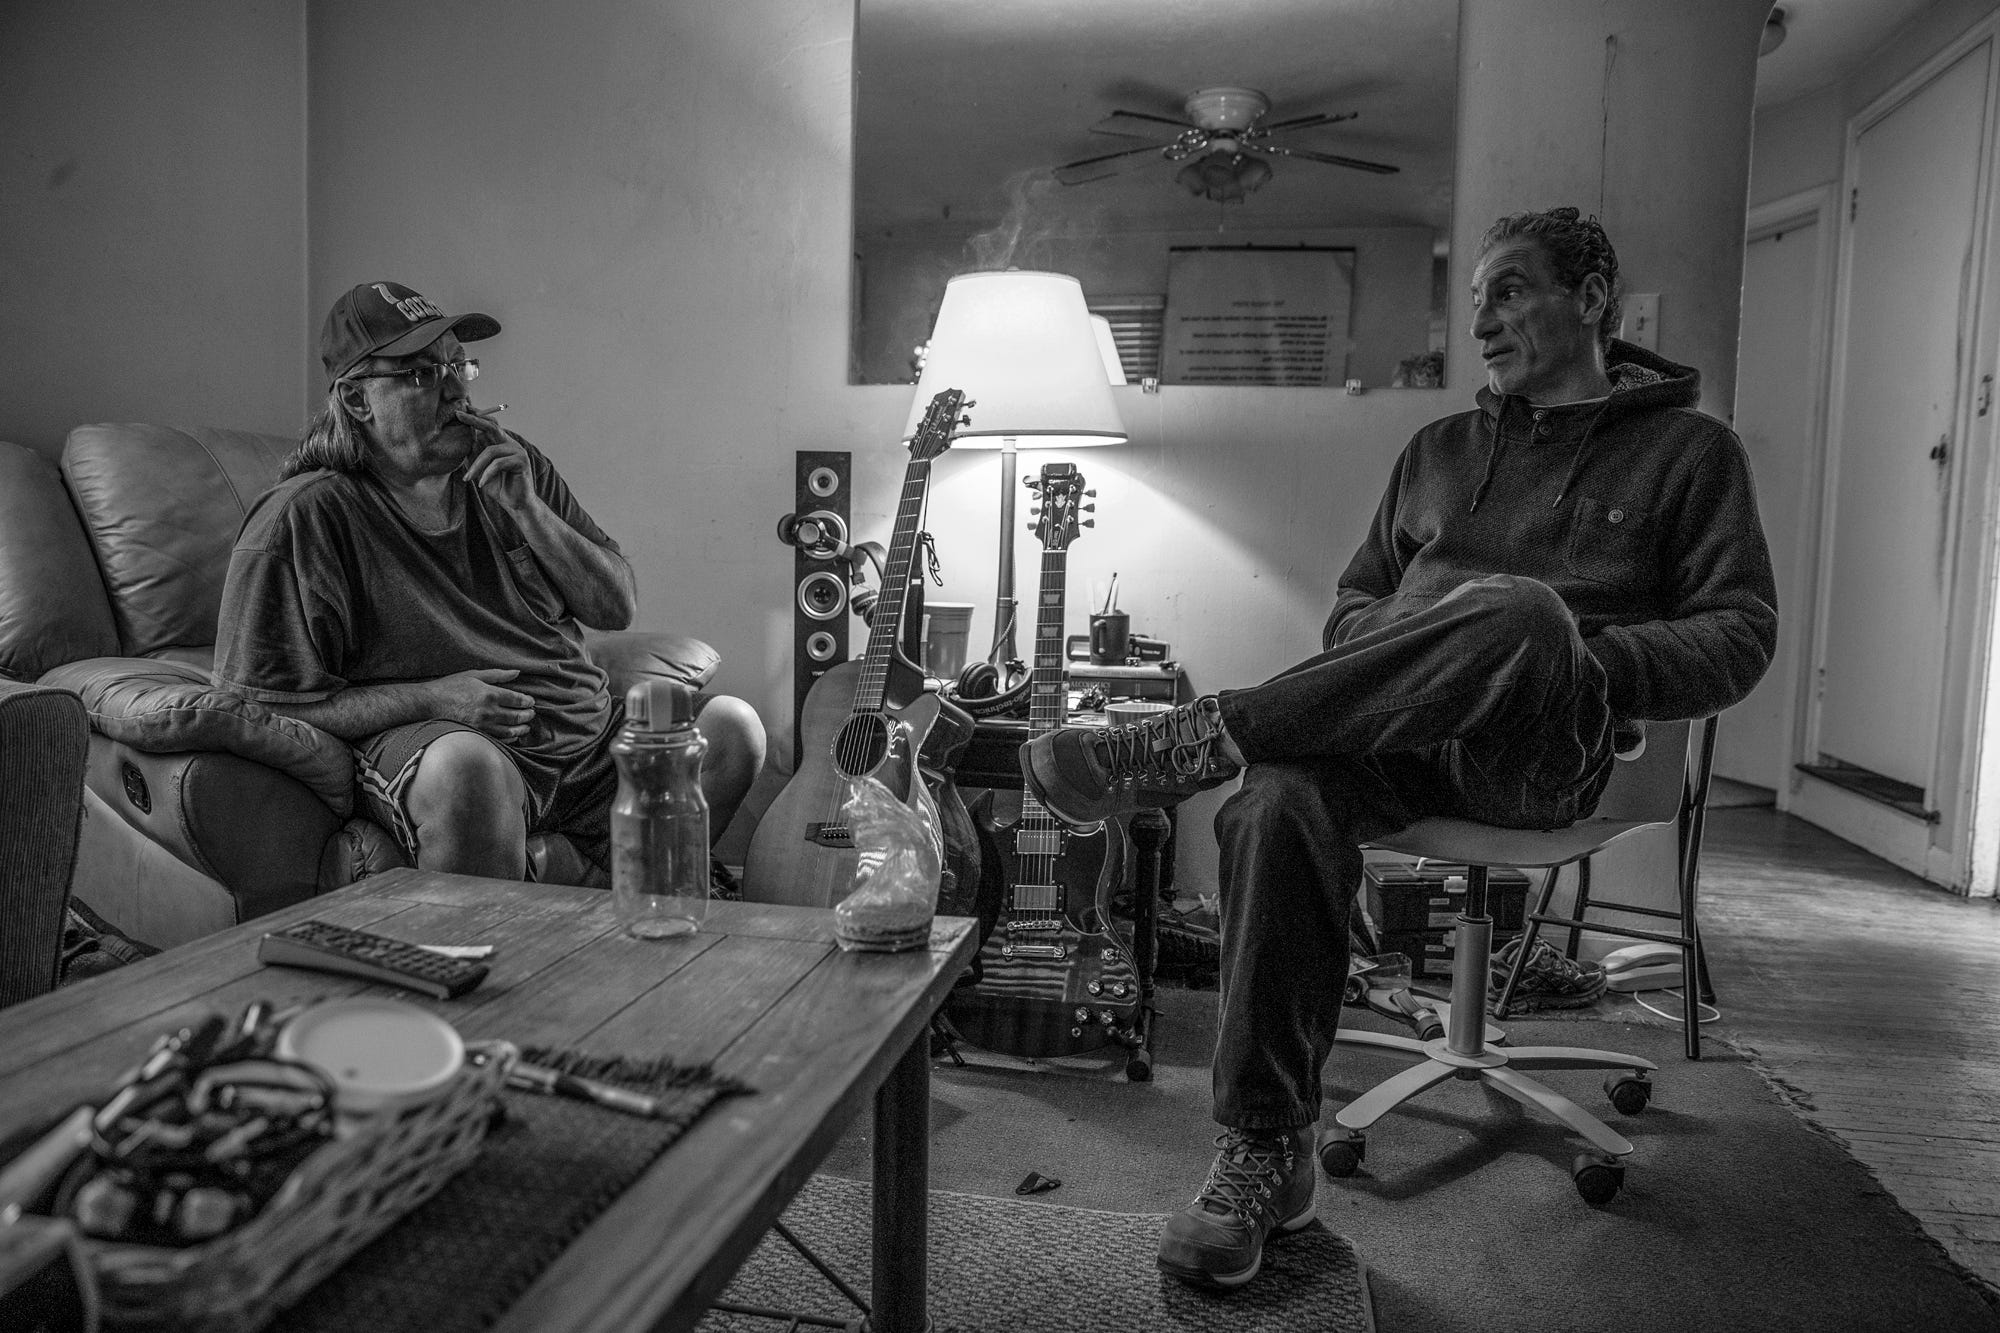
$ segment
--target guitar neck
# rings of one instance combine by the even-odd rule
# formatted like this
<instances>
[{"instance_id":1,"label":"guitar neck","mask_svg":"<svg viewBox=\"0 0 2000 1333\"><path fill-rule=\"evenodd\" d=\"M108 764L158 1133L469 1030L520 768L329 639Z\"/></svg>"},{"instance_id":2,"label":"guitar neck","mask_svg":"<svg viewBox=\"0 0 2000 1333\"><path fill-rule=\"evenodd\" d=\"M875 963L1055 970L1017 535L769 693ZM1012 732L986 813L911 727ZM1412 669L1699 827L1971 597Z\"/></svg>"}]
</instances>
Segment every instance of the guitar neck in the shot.
<instances>
[{"instance_id":1,"label":"guitar neck","mask_svg":"<svg viewBox=\"0 0 2000 1333\"><path fill-rule=\"evenodd\" d=\"M1044 549L1037 600L1035 646L1029 698L1029 737L1038 737L1063 725L1067 715L1064 623L1067 574L1067 547ZM1053 834L1061 827L1029 790L1024 792L1020 828Z\"/></svg>"},{"instance_id":2,"label":"guitar neck","mask_svg":"<svg viewBox=\"0 0 2000 1333\"><path fill-rule=\"evenodd\" d=\"M853 704L854 713L870 713L882 711L891 667L900 641L930 469L929 459L913 458L907 465L902 494L885 565L882 584L871 618L871 631Z\"/></svg>"}]
</instances>

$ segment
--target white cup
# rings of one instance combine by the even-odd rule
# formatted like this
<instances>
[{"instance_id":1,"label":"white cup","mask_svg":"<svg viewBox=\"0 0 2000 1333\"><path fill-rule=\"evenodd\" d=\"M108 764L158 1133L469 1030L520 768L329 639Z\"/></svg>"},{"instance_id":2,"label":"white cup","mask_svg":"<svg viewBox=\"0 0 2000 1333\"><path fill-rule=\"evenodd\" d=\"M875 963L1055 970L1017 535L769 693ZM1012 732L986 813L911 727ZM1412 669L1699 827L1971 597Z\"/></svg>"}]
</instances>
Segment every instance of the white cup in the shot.
<instances>
[{"instance_id":1,"label":"white cup","mask_svg":"<svg viewBox=\"0 0 2000 1333\"><path fill-rule=\"evenodd\" d=\"M1106 703L1104 710L1109 726L1125 726L1135 724L1154 714L1170 710L1174 706L1164 702L1149 700L1117 700Z\"/></svg>"}]
</instances>

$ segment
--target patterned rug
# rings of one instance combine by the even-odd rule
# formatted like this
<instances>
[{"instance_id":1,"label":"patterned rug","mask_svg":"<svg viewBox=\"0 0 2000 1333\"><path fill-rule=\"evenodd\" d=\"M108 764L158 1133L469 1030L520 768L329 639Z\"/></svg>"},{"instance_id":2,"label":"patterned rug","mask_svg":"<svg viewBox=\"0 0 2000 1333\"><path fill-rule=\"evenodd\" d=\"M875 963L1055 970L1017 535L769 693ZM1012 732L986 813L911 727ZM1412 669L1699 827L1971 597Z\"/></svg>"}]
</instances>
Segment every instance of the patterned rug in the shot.
<instances>
[{"instance_id":1,"label":"patterned rug","mask_svg":"<svg viewBox=\"0 0 2000 1333\"><path fill-rule=\"evenodd\" d=\"M1163 1217L1105 1212L933 1190L930 1197L929 1311L937 1333L1057 1333L1117 1329L1180 1330L1198 1333L1374 1333L1364 1268L1351 1244L1318 1222L1269 1244L1260 1276L1245 1288L1227 1295L1203 1292L1161 1275L1152 1261ZM822 1174L811 1179L784 1214L786 1224L817 1254L865 1295L870 1271L870 1186ZM722 1300L851 1320L858 1312L784 1240L773 1232L739 1271ZM696 1326L700 1333L771 1333L781 1326L767 1319L713 1310Z\"/></svg>"}]
</instances>

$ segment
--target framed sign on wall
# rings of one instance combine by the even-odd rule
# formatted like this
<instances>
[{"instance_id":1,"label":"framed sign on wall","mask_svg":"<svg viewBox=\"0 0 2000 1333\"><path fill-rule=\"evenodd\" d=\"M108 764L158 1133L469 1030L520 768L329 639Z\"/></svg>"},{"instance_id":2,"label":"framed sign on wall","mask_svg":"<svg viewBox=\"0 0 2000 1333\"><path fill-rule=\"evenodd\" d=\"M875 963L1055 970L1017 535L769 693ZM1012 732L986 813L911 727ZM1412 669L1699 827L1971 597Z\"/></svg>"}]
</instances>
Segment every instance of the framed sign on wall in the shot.
<instances>
[{"instance_id":1,"label":"framed sign on wall","mask_svg":"<svg viewBox=\"0 0 2000 1333\"><path fill-rule=\"evenodd\" d=\"M1351 341L1355 250L1350 247L1242 247L1176 247L1171 250L1163 337L1161 382L1182 385L1230 385L1337 386L1345 382Z\"/></svg>"}]
</instances>

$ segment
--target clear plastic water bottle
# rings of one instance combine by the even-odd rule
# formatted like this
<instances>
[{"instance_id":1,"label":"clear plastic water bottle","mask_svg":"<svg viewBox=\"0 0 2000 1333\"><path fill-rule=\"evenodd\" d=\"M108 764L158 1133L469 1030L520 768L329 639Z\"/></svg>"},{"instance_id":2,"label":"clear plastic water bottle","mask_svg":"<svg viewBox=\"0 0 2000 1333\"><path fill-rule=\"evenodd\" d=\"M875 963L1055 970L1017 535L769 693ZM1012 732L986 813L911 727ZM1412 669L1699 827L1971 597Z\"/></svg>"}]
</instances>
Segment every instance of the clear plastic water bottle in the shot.
<instances>
[{"instance_id":1,"label":"clear plastic water bottle","mask_svg":"<svg viewBox=\"0 0 2000 1333\"><path fill-rule=\"evenodd\" d=\"M628 690L624 725L610 748L621 778L610 821L612 888L615 911L626 934L643 939L667 938L696 932L706 917L710 886L708 808L700 782L701 762L708 744L694 726L694 696L687 687L668 680L647 680Z\"/></svg>"}]
</instances>

